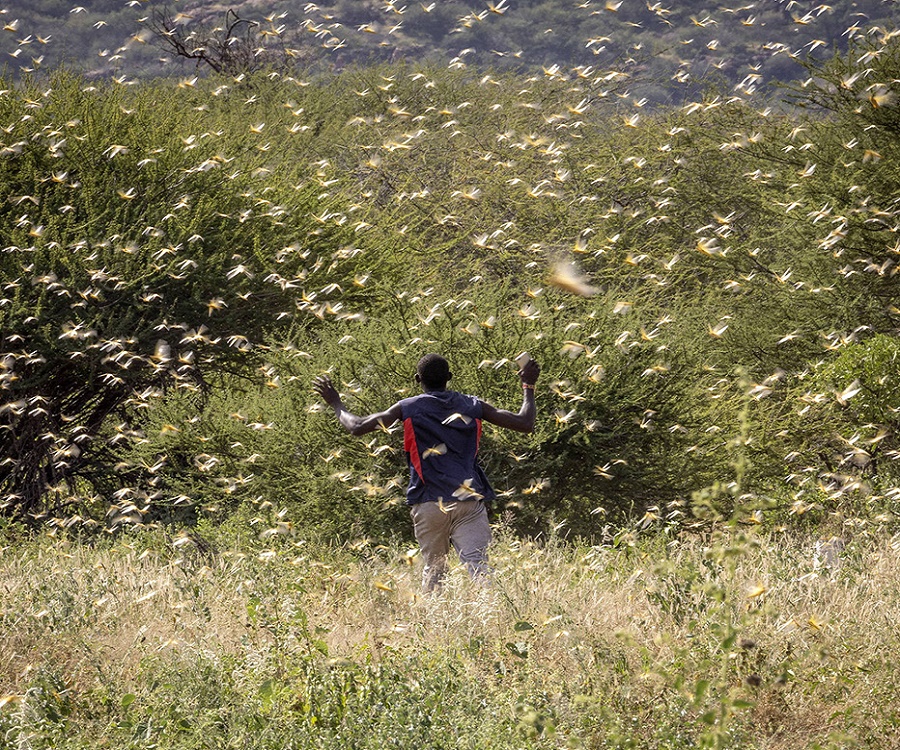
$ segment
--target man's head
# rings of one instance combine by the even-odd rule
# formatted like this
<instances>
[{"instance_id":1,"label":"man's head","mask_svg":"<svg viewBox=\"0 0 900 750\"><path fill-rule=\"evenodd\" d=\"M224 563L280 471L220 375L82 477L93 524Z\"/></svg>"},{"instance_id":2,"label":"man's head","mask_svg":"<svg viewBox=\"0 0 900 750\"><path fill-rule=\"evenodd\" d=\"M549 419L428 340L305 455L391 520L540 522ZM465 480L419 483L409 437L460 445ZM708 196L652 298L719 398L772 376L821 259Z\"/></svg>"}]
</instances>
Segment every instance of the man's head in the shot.
<instances>
[{"instance_id":1,"label":"man's head","mask_svg":"<svg viewBox=\"0 0 900 750\"><path fill-rule=\"evenodd\" d=\"M447 383L452 377L447 360L443 357L433 352L422 357L417 364L416 381L421 384L424 390L428 391L445 389Z\"/></svg>"}]
</instances>

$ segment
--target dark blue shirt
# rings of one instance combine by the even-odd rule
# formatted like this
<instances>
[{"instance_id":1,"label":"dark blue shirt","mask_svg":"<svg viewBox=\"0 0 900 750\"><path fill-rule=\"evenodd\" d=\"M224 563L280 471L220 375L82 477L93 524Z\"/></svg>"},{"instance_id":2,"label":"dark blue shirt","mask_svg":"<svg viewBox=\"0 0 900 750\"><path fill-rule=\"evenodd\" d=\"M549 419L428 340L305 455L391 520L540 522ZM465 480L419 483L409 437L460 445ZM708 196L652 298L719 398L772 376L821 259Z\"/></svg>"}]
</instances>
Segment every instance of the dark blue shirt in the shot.
<instances>
[{"instance_id":1,"label":"dark blue shirt","mask_svg":"<svg viewBox=\"0 0 900 750\"><path fill-rule=\"evenodd\" d=\"M428 392L399 401L404 427L404 445L410 468L410 481L407 490L407 504L437 501L450 502L472 500L493 501L495 494L477 460L482 427L482 403L476 397L447 390Z\"/></svg>"}]
</instances>

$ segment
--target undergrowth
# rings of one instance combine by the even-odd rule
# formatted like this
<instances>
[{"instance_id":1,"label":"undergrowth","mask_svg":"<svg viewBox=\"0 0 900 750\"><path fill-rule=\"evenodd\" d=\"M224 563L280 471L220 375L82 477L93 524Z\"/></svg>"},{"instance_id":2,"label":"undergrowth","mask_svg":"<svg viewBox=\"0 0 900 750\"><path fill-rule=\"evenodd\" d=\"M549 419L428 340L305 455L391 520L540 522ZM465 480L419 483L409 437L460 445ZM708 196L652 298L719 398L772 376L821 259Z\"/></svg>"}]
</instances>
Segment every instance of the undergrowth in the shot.
<instances>
[{"instance_id":1,"label":"undergrowth","mask_svg":"<svg viewBox=\"0 0 900 750\"><path fill-rule=\"evenodd\" d=\"M475 585L457 568L440 597L422 597L415 550L371 543L327 547L289 534L259 538L239 548L217 548L199 536L170 538L155 530L103 543L44 538L2 549L0 582L4 592L0 623L0 748L16 747L495 748L551 747L734 748L894 747L900 744L891 698L896 692L896 619L900 608L896 540L874 532L826 540L723 525L704 536L673 538L652 530L620 535L612 545L582 546L553 537L522 541L499 527L490 586Z\"/></svg>"}]
</instances>

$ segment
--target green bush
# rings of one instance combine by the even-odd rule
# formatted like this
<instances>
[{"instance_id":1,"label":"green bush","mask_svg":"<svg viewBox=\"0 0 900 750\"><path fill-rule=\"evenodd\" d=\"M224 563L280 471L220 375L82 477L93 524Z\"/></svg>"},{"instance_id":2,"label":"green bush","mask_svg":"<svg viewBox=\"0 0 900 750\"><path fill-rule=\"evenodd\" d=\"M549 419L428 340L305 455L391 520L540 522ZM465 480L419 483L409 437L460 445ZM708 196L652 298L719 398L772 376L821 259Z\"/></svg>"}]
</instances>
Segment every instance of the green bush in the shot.
<instances>
[{"instance_id":1,"label":"green bush","mask_svg":"<svg viewBox=\"0 0 900 750\"><path fill-rule=\"evenodd\" d=\"M145 86L133 93L120 88L99 88L59 75L45 91L27 86L1 98L0 118L16 121L4 143L0 179L5 194L12 196L0 209L0 219L11 228L0 261L4 282L0 329L5 347L2 362L2 453L6 457L0 478L5 507L21 515L65 507L68 498L121 489L115 470L117 443L136 436L131 419L163 393L179 389L203 396L224 372L237 372L257 362L255 350L266 333L294 318L317 321L299 301L300 287L324 287L359 262L340 252L340 229L308 218L327 203L311 186L297 188L290 211L265 197L253 162L232 164L231 145L204 128L203 112L188 106L191 96L173 88Z\"/></svg>"},{"instance_id":2,"label":"green bush","mask_svg":"<svg viewBox=\"0 0 900 750\"><path fill-rule=\"evenodd\" d=\"M229 513L245 502L298 505L306 522L326 533L396 528L406 469L396 438L351 439L317 409L307 385L319 371L333 370L356 412L381 410L412 390L409 378L418 355L435 349L449 356L458 375L452 386L514 409L519 395L508 360L526 348L541 362L540 419L531 438L487 430L482 457L516 523L533 532L564 520L575 533L590 535L629 515L687 506L690 496L733 471L728 447L742 441L745 492L785 497L784 456L803 453L809 475L836 470L828 446L834 414L803 424L803 391L808 378L868 339L893 332L893 155L890 77L896 65L896 38L874 35L849 57L826 63L800 95L804 119L710 90L682 108L621 114L611 99L589 97L584 86L549 74L517 89L517 75L384 65L301 81L281 75L100 87L60 75L49 90L30 83L0 99L0 113L11 125L0 149L0 180L11 198L0 210L11 230L3 264L2 446L4 503L15 512L124 521L194 522L206 507ZM884 393L874 381L856 419L891 429ZM870 55L873 79L857 91L854 75Z\"/></svg>"}]
</instances>

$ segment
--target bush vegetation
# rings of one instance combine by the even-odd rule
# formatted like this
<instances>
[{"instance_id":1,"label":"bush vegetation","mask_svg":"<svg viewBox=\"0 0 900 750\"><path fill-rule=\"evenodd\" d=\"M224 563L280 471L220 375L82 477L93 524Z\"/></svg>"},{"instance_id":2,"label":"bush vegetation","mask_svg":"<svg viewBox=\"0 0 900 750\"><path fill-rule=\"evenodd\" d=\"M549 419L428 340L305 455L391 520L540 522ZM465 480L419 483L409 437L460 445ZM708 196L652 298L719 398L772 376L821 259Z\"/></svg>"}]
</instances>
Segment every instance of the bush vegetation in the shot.
<instances>
[{"instance_id":1,"label":"bush vegetation","mask_svg":"<svg viewBox=\"0 0 900 750\"><path fill-rule=\"evenodd\" d=\"M69 525L195 521L266 501L303 509L304 525L325 535L389 534L396 529L406 470L396 437L385 434L363 442L342 434L308 390L315 373L332 370L357 411L377 410L410 392L414 361L432 348L452 356L455 386L507 407L517 405L512 356L526 348L544 365L538 430L529 439L488 432L483 455L513 524L532 533L564 521L572 533L594 538L605 526L646 514L692 519L691 495L734 471L729 447L742 445L744 489L777 512L854 501L891 512L896 447L893 391L897 198L894 191L897 37L886 32L857 41L849 55L815 66L788 111L711 91L682 107L628 113L596 95L595 83L437 68L370 67L302 80L281 73L183 82L96 85L63 73L9 88L1 99L3 220L10 229L3 253L3 505L11 515ZM731 515L732 499L715 513Z\"/></svg>"}]
</instances>

